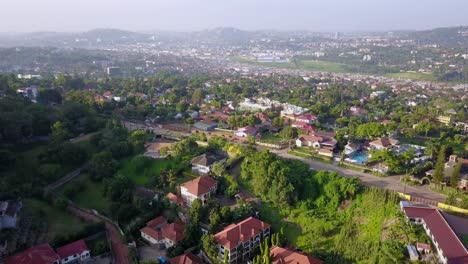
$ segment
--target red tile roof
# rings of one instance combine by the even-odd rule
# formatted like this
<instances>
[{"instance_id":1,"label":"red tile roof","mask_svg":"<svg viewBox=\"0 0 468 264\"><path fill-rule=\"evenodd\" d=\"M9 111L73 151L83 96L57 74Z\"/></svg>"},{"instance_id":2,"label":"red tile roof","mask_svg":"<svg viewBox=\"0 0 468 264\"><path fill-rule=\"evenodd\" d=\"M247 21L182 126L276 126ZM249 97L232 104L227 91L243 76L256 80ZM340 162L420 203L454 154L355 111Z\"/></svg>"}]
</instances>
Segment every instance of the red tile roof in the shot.
<instances>
[{"instance_id":1,"label":"red tile roof","mask_svg":"<svg viewBox=\"0 0 468 264\"><path fill-rule=\"evenodd\" d=\"M160 227L166 223L167 221L165 217L163 216L159 216L147 222L146 226L151 228L155 228Z\"/></svg>"},{"instance_id":2,"label":"red tile roof","mask_svg":"<svg viewBox=\"0 0 468 264\"><path fill-rule=\"evenodd\" d=\"M182 198L172 193L168 193L166 196L167 199L171 202L177 204L181 206L184 206L184 202Z\"/></svg>"},{"instance_id":3,"label":"red tile roof","mask_svg":"<svg viewBox=\"0 0 468 264\"><path fill-rule=\"evenodd\" d=\"M156 230L156 229L145 226L147 227L143 227L145 228L140 229L140 233L141 232L158 241L163 239L162 232L160 230Z\"/></svg>"},{"instance_id":4,"label":"red tile roof","mask_svg":"<svg viewBox=\"0 0 468 264\"><path fill-rule=\"evenodd\" d=\"M76 241L61 247L57 248L57 250L56 250L58 254L62 259L76 254L80 255L85 251L89 251L88 247L83 239Z\"/></svg>"},{"instance_id":5,"label":"red tile roof","mask_svg":"<svg viewBox=\"0 0 468 264\"><path fill-rule=\"evenodd\" d=\"M217 242L224 247L228 249L231 249L237 246L239 243L247 241L254 237L258 235L265 229L270 227L270 225L256 218L250 217L237 224L232 224L228 226L222 231L218 233L214 236Z\"/></svg>"},{"instance_id":6,"label":"red tile roof","mask_svg":"<svg viewBox=\"0 0 468 264\"><path fill-rule=\"evenodd\" d=\"M453 264L464 263L468 263L468 251L459 239L458 237L446 221L438 209L431 208L415 207L404 207L403 209L406 214L408 218L422 218L433 235L439 246L442 250L449 263Z\"/></svg>"},{"instance_id":7,"label":"red tile roof","mask_svg":"<svg viewBox=\"0 0 468 264\"><path fill-rule=\"evenodd\" d=\"M270 253L272 256L272 264L320 264L324 263L324 262L318 259L312 257L306 254L293 250L275 246L271 248Z\"/></svg>"},{"instance_id":8,"label":"red tile roof","mask_svg":"<svg viewBox=\"0 0 468 264\"><path fill-rule=\"evenodd\" d=\"M170 263L173 264L203 264L203 260L196 256L191 253L187 253L189 254L184 254L170 259Z\"/></svg>"},{"instance_id":9,"label":"red tile roof","mask_svg":"<svg viewBox=\"0 0 468 264\"><path fill-rule=\"evenodd\" d=\"M163 237L168 239L176 243L184 239L184 233L185 225L182 221L178 221L167 225L162 229L162 233Z\"/></svg>"},{"instance_id":10,"label":"red tile roof","mask_svg":"<svg viewBox=\"0 0 468 264\"><path fill-rule=\"evenodd\" d=\"M34 246L26 250L9 257L5 261L6 264L51 264L55 262L60 260L59 254L56 254L49 244L43 244L41 245Z\"/></svg>"},{"instance_id":11,"label":"red tile roof","mask_svg":"<svg viewBox=\"0 0 468 264\"><path fill-rule=\"evenodd\" d=\"M188 192L198 197L209 192L211 188L215 187L217 183L214 179L208 176L201 176L193 180L184 183L180 186L186 188Z\"/></svg>"}]
</instances>

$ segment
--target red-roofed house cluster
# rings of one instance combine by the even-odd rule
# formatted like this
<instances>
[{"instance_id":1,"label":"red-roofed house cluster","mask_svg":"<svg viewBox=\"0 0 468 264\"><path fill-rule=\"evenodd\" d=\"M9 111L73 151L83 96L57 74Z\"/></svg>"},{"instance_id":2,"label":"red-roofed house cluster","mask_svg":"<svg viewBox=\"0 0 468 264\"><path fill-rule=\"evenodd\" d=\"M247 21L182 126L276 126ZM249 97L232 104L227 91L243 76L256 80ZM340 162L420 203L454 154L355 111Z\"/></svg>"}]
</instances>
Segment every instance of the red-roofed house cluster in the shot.
<instances>
[{"instance_id":1,"label":"red-roofed house cluster","mask_svg":"<svg viewBox=\"0 0 468 264\"><path fill-rule=\"evenodd\" d=\"M61 247L59 247L55 252L49 244L45 244L37 245L16 254L5 259L5 264L57 264L80 263L84 263L91 260L91 255L89 250L84 240L79 240Z\"/></svg>"},{"instance_id":2,"label":"red-roofed house cluster","mask_svg":"<svg viewBox=\"0 0 468 264\"><path fill-rule=\"evenodd\" d=\"M184 232L185 224L181 221L177 221L173 223L167 223L166 217L160 216L148 222L145 227L140 230L141 236L144 239L152 245L156 246L168 248L174 245L183 240L184 236Z\"/></svg>"},{"instance_id":3,"label":"red-roofed house cluster","mask_svg":"<svg viewBox=\"0 0 468 264\"><path fill-rule=\"evenodd\" d=\"M418 225L422 225L427 234L430 238L437 254L438 261L441 263L458 264L464 264L468 263L468 251L440 211L437 208L412 206L407 202L401 202L400 206L402 210L406 215L410 222ZM419 248L427 252L428 246L418 245Z\"/></svg>"}]
</instances>

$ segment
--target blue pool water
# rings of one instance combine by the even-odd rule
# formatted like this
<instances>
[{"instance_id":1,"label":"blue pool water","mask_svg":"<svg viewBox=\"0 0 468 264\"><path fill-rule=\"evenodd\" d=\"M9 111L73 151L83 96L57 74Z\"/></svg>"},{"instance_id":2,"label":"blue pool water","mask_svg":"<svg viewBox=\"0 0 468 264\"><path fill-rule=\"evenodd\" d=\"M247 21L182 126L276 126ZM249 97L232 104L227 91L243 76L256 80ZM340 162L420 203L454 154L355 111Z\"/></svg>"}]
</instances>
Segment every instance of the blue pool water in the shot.
<instances>
[{"instance_id":1,"label":"blue pool water","mask_svg":"<svg viewBox=\"0 0 468 264\"><path fill-rule=\"evenodd\" d=\"M350 155L350 159L356 162L357 163L363 164L367 162L368 158L368 154L363 152L359 152L361 153L356 153L351 156Z\"/></svg>"}]
</instances>

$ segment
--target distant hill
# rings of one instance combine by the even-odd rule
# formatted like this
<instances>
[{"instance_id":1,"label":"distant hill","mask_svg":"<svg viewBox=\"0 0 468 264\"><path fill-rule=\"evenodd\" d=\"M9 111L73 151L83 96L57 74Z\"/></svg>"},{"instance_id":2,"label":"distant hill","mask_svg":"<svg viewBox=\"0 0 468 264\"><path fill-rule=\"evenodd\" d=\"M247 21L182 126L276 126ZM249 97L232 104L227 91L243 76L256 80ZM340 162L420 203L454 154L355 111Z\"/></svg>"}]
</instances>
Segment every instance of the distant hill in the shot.
<instances>
[{"instance_id":1,"label":"distant hill","mask_svg":"<svg viewBox=\"0 0 468 264\"><path fill-rule=\"evenodd\" d=\"M429 30L421 31L410 32L408 35L418 41L420 45L425 45L436 44L445 47L450 47L454 48L461 47L468 47L468 26L463 26L459 27L439 28Z\"/></svg>"}]
</instances>

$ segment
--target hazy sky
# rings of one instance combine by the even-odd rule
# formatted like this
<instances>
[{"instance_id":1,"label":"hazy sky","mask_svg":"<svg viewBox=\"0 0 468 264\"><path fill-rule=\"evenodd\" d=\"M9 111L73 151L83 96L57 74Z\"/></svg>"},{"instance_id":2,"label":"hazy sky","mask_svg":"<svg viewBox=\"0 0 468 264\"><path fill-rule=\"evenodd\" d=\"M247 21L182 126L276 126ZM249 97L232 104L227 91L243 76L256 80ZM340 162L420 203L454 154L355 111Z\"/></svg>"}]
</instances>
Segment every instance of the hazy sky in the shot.
<instances>
[{"instance_id":1,"label":"hazy sky","mask_svg":"<svg viewBox=\"0 0 468 264\"><path fill-rule=\"evenodd\" d=\"M1 0L0 25L0 32L27 31L79 31L97 28L117 28L142 31L153 30L175 30L179 31L196 30L225 26L231 26L247 30L262 29L327 31L355 31L409 29L423 29L448 26L468 25L468 0L319 0L164 0Z\"/></svg>"}]
</instances>

